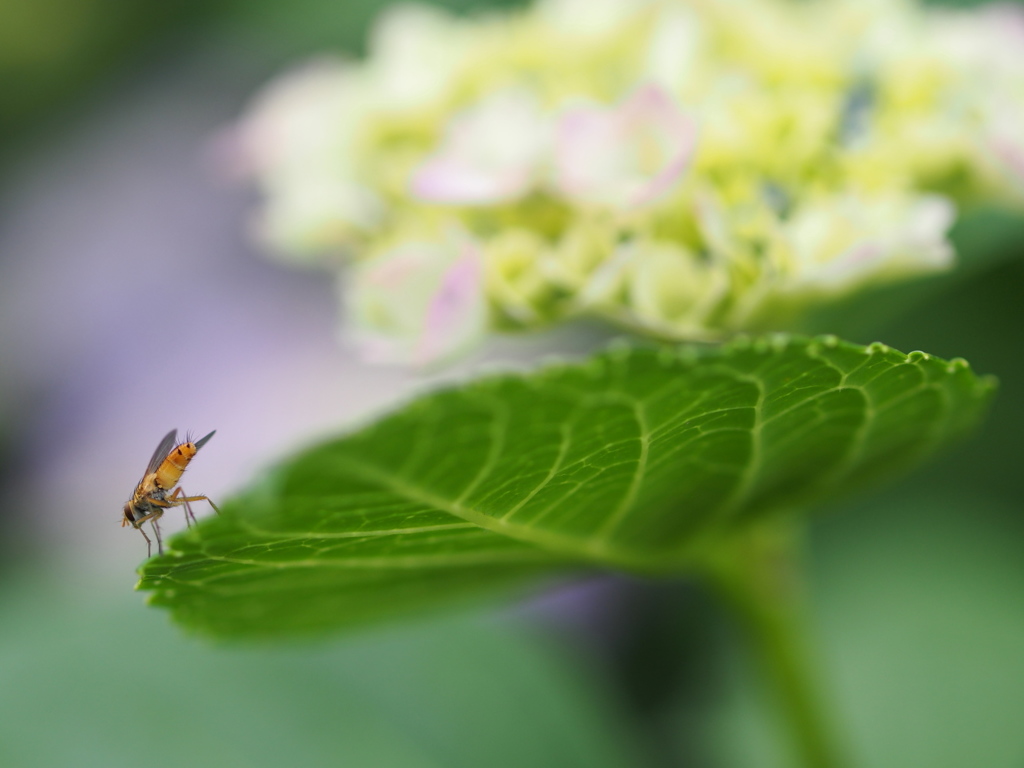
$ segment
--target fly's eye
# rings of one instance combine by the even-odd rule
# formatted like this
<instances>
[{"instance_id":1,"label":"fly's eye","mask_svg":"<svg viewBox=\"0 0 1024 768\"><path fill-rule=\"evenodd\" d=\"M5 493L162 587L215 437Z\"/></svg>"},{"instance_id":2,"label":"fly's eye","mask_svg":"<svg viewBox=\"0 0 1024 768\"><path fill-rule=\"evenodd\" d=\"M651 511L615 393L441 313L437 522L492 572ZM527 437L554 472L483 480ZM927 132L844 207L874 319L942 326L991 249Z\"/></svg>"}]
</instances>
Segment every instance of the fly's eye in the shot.
<instances>
[{"instance_id":1,"label":"fly's eye","mask_svg":"<svg viewBox=\"0 0 1024 768\"><path fill-rule=\"evenodd\" d=\"M129 521L134 522L135 520L132 508L130 503L126 503L123 511L125 516Z\"/></svg>"}]
</instances>

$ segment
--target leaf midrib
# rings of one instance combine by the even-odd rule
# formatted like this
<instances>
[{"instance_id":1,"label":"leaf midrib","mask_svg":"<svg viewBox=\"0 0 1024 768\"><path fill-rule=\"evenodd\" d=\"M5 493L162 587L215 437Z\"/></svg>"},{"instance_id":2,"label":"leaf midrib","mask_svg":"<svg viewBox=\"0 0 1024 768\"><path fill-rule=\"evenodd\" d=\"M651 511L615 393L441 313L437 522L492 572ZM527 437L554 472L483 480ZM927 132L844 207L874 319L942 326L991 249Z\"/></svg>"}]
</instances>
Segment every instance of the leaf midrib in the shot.
<instances>
[{"instance_id":1,"label":"leaf midrib","mask_svg":"<svg viewBox=\"0 0 1024 768\"><path fill-rule=\"evenodd\" d=\"M458 502L446 499L377 467L349 457L338 458L339 468L363 482L372 483L412 501L429 505L490 531L524 541L569 558L588 562L592 561L604 566L614 566L636 571L656 571L679 564L680 558L674 557L666 562L652 562L651 556L632 556L624 552L604 549L602 542L591 539L583 540L573 536L567 536L543 529L518 525L492 516Z\"/></svg>"}]
</instances>

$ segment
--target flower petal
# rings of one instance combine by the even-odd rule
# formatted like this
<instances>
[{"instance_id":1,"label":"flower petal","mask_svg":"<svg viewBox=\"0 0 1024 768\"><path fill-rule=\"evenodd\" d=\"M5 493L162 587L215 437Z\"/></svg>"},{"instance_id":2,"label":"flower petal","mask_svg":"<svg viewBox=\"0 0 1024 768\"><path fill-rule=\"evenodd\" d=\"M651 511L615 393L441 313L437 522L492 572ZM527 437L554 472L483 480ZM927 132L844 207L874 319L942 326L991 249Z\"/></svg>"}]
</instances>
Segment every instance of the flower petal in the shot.
<instances>
[{"instance_id":1,"label":"flower petal","mask_svg":"<svg viewBox=\"0 0 1024 768\"><path fill-rule=\"evenodd\" d=\"M473 30L439 8L419 3L399 3L385 8L371 31L370 47L372 54L370 69L375 86L375 97L384 109L399 110L420 107L440 99L452 86L473 45Z\"/></svg>"},{"instance_id":2,"label":"flower petal","mask_svg":"<svg viewBox=\"0 0 1024 768\"><path fill-rule=\"evenodd\" d=\"M266 176L297 168L315 168L324 164L324 158L332 158L336 164L347 166L344 150L348 139L355 130L365 107L365 90L361 76L354 67L339 60L326 57L311 61L277 78L254 101L245 117L232 127L229 137L238 156L232 159L240 175Z\"/></svg>"},{"instance_id":3,"label":"flower petal","mask_svg":"<svg viewBox=\"0 0 1024 768\"><path fill-rule=\"evenodd\" d=\"M425 366L455 354L483 336L487 318L481 254L475 245L452 236L448 242L407 241L357 267L346 287L350 333L363 357L374 362Z\"/></svg>"},{"instance_id":4,"label":"flower petal","mask_svg":"<svg viewBox=\"0 0 1024 768\"><path fill-rule=\"evenodd\" d=\"M309 256L345 247L356 233L376 228L384 215L384 204L371 190L357 184L325 174L309 174L296 177L275 178L265 187L266 204L254 221L254 234L278 255L300 257Z\"/></svg>"},{"instance_id":5,"label":"flower petal","mask_svg":"<svg viewBox=\"0 0 1024 768\"><path fill-rule=\"evenodd\" d=\"M479 250L474 246L467 244L463 247L462 253L443 275L439 286L427 307L423 329L418 341L413 363L423 366L447 357L476 340L482 332L486 309L483 291L483 266Z\"/></svg>"},{"instance_id":6,"label":"flower petal","mask_svg":"<svg viewBox=\"0 0 1024 768\"><path fill-rule=\"evenodd\" d=\"M532 95L521 89L506 89L492 94L467 111L454 118L438 151L424 162L414 174L410 184L413 196L430 202L483 205L515 199L527 193L537 178L549 148L549 125Z\"/></svg>"},{"instance_id":7,"label":"flower petal","mask_svg":"<svg viewBox=\"0 0 1024 768\"><path fill-rule=\"evenodd\" d=\"M639 89L617 107L577 107L564 112L558 127L556 141L556 186L564 197L586 203L600 204L619 209L631 209L649 205L665 195L681 178L694 151L696 136L696 124L681 111L667 92L657 85L647 85Z\"/></svg>"},{"instance_id":8,"label":"flower petal","mask_svg":"<svg viewBox=\"0 0 1024 768\"><path fill-rule=\"evenodd\" d=\"M1020 184L1024 185L1024 140L1016 139L1001 135L994 137L991 141L991 148L996 157L1001 161L1003 165L1017 180Z\"/></svg>"},{"instance_id":9,"label":"flower petal","mask_svg":"<svg viewBox=\"0 0 1024 768\"><path fill-rule=\"evenodd\" d=\"M945 235L955 219L956 211L951 201L939 195L874 199L869 202L850 198L826 201L797 213L785 227L792 247L793 261L782 268L784 291L817 291L827 293L844 293L880 279L892 279L942 270L952 265L954 252Z\"/></svg>"},{"instance_id":10,"label":"flower petal","mask_svg":"<svg viewBox=\"0 0 1024 768\"><path fill-rule=\"evenodd\" d=\"M650 0L543 0L538 5L538 11L541 18L545 23L563 35L573 38L591 39L605 37L621 29L623 25L645 8L654 5Z\"/></svg>"}]
</instances>

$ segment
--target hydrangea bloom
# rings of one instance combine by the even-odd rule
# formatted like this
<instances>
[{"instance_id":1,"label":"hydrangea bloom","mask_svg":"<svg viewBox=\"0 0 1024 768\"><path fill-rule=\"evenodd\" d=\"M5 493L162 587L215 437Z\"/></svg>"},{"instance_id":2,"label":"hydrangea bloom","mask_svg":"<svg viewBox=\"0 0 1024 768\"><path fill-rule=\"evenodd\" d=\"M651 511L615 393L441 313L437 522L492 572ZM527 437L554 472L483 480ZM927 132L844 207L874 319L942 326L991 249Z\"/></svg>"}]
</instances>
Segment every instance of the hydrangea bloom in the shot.
<instances>
[{"instance_id":1,"label":"hydrangea bloom","mask_svg":"<svg viewBox=\"0 0 1024 768\"><path fill-rule=\"evenodd\" d=\"M730 0L541 0L530 10L466 20L418 5L398 6L380 19L365 62L322 61L287 75L267 89L233 131L245 168L265 192L256 230L278 253L335 264L340 254L353 263L343 274L349 324L377 357L427 363L457 352L490 329L529 329L580 316L598 316L631 329L667 338L716 338L734 331L781 327L805 307L869 285L948 268L954 257L946 236L958 208L983 200L1022 201L1024 187L1024 11L1009 5L978 11L925 10L902 0L747 0L740 13Z\"/></svg>"},{"instance_id":2,"label":"hydrangea bloom","mask_svg":"<svg viewBox=\"0 0 1024 768\"><path fill-rule=\"evenodd\" d=\"M369 260L357 264L345 287L354 317L349 332L367 359L379 362L407 362L417 365L426 365L447 357L472 344L485 331L486 315L480 253L474 245L454 236L445 240L421 242L405 241Z\"/></svg>"},{"instance_id":3,"label":"hydrangea bloom","mask_svg":"<svg viewBox=\"0 0 1024 768\"><path fill-rule=\"evenodd\" d=\"M426 159L412 175L410 188L413 195L426 202L486 205L512 201L525 196L539 180L550 143L547 123L530 91L521 89L514 91L497 91L486 96L485 100L449 121L445 138L435 154Z\"/></svg>"}]
</instances>

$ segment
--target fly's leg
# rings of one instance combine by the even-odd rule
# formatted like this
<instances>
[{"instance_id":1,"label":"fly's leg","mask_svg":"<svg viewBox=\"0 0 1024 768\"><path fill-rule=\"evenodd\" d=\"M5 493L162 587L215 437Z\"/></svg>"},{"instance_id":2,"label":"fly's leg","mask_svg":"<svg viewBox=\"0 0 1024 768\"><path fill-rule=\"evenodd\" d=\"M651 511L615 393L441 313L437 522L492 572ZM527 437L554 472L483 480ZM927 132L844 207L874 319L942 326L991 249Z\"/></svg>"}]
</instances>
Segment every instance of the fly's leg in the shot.
<instances>
[{"instance_id":1,"label":"fly's leg","mask_svg":"<svg viewBox=\"0 0 1024 768\"><path fill-rule=\"evenodd\" d=\"M163 555L161 533L156 522L163 513L162 509L154 509L151 513L131 522L132 526L139 530L147 541L147 557L151 557L151 540L145 533L142 527L143 523L150 521L155 532L158 544L158 554ZM158 503L151 500L151 503Z\"/></svg>"},{"instance_id":2,"label":"fly's leg","mask_svg":"<svg viewBox=\"0 0 1024 768\"><path fill-rule=\"evenodd\" d=\"M158 516L151 519L151 526L155 532L158 545L158 553L161 557L163 555L162 542L162 538L160 530L158 523Z\"/></svg>"},{"instance_id":3,"label":"fly's leg","mask_svg":"<svg viewBox=\"0 0 1024 768\"><path fill-rule=\"evenodd\" d=\"M184 492L179 486L167 499L168 506L186 506L187 514L191 512L189 502L204 500L208 502L217 514L220 514L219 508L210 498L204 495L190 496L178 495Z\"/></svg>"},{"instance_id":4,"label":"fly's leg","mask_svg":"<svg viewBox=\"0 0 1024 768\"><path fill-rule=\"evenodd\" d=\"M172 491L170 495L166 499L168 506L180 506L183 502L179 501L179 498L183 492L181 487L179 486ZM188 503L184 501L185 511L185 518L188 529L192 527L192 520L190 520L190 514L194 521L194 516Z\"/></svg>"},{"instance_id":5,"label":"fly's leg","mask_svg":"<svg viewBox=\"0 0 1024 768\"><path fill-rule=\"evenodd\" d=\"M189 503L193 498L182 496L183 492L182 488L178 486L167 499L171 506L179 506L183 505L185 508L185 517L187 526L191 528L193 523L198 524L194 514Z\"/></svg>"}]
</instances>

